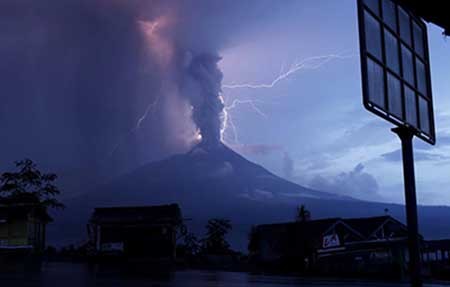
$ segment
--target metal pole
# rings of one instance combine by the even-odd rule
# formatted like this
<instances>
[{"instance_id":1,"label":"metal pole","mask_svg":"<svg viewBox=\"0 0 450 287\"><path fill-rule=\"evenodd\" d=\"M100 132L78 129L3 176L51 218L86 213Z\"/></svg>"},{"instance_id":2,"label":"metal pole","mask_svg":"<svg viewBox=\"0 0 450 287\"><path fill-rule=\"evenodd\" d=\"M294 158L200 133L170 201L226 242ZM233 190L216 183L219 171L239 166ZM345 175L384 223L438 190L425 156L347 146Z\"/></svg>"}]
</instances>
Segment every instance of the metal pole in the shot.
<instances>
[{"instance_id":1,"label":"metal pole","mask_svg":"<svg viewBox=\"0 0 450 287\"><path fill-rule=\"evenodd\" d=\"M415 177L414 167L413 146L412 142L414 134L413 131L405 127L398 127L391 130L398 135L402 144L402 156L403 162L404 184L405 196L406 214L408 233L409 266L411 286L416 287L422 287L420 251L420 241L418 229L417 203L416 200Z\"/></svg>"}]
</instances>

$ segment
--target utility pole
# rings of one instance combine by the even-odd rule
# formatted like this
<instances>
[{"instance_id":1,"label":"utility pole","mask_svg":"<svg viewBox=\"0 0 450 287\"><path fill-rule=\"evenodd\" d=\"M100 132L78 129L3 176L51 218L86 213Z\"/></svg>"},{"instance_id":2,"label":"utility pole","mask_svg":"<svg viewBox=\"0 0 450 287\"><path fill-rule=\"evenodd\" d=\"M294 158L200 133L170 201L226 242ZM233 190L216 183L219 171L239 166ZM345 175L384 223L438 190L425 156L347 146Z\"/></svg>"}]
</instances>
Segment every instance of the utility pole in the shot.
<instances>
[{"instance_id":1,"label":"utility pole","mask_svg":"<svg viewBox=\"0 0 450 287\"><path fill-rule=\"evenodd\" d=\"M412 141L414 136L414 134L412 130L406 127L398 127L391 130L398 135L401 141L402 147L403 172L404 176L404 186L405 196L406 214L408 233L409 266L409 271L411 286L416 287L422 287L421 267L420 248L420 239L418 230L418 226L417 203L416 199L415 176L414 166L413 145Z\"/></svg>"}]
</instances>

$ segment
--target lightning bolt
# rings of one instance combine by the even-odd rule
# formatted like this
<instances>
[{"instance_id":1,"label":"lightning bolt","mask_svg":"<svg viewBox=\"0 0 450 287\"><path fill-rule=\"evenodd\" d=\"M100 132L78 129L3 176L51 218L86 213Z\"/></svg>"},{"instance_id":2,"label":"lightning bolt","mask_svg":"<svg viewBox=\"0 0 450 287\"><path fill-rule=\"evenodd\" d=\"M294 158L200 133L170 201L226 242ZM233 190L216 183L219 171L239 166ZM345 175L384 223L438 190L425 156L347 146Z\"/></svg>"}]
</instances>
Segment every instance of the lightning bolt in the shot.
<instances>
[{"instance_id":1,"label":"lightning bolt","mask_svg":"<svg viewBox=\"0 0 450 287\"><path fill-rule=\"evenodd\" d=\"M313 70L318 69L329 62L333 60L340 59L346 59L351 58L356 56L356 54L344 55L346 54L331 54L329 55L315 56L303 59L304 60L294 62L286 72L282 72L274 79L269 83L262 83L254 84L250 83L232 84L226 84L222 85L223 88L228 89L269 89L274 87L280 82L286 79L292 75L302 70L306 69ZM282 67L282 71L284 70Z\"/></svg>"},{"instance_id":2,"label":"lightning bolt","mask_svg":"<svg viewBox=\"0 0 450 287\"><path fill-rule=\"evenodd\" d=\"M161 95L160 97L159 95L154 101L147 105L147 106L143 114L138 119L135 126L125 134L125 136L115 145L110 153L109 152L109 157L112 157L119 148L125 143L128 138L134 134L141 128L142 124L148 117L156 108L160 100Z\"/></svg>"},{"instance_id":3,"label":"lightning bolt","mask_svg":"<svg viewBox=\"0 0 450 287\"><path fill-rule=\"evenodd\" d=\"M248 104L256 113L265 118L267 118L267 115L261 110L256 106L255 102L265 103L259 100L244 100L234 99L232 103L224 108L227 112L228 111L235 109L238 105L244 104Z\"/></svg>"},{"instance_id":4,"label":"lightning bolt","mask_svg":"<svg viewBox=\"0 0 450 287\"><path fill-rule=\"evenodd\" d=\"M150 112L154 110L157 106L159 102L160 98L160 96L158 96L155 100L155 101L151 103L147 106L145 111L144 114L140 117L139 118L135 126L131 131L133 133L137 131L141 126L142 122L149 116Z\"/></svg>"},{"instance_id":5,"label":"lightning bolt","mask_svg":"<svg viewBox=\"0 0 450 287\"><path fill-rule=\"evenodd\" d=\"M280 73L269 83L250 83L228 84L223 84L221 88L230 90L239 89L272 89L281 82L298 72L304 70L315 70L334 60L340 60L352 58L359 55L357 54L349 54L344 53L340 54L333 54L309 57L299 61L294 61L285 72L284 63L281 67ZM247 104L255 111L255 113L264 118L268 118L267 114L257 107L256 102L265 103L261 101L248 99L244 100L234 99L229 105L225 104L224 110L223 125L221 132L221 138L223 142L226 142L225 137L228 128L231 128L234 144L239 144L239 138L237 128L232 116L231 111L235 109L240 105ZM221 96L224 103L225 103L224 96Z\"/></svg>"},{"instance_id":6,"label":"lightning bolt","mask_svg":"<svg viewBox=\"0 0 450 287\"><path fill-rule=\"evenodd\" d=\"M259 115L264 118L268 118L268 116L260 109L256 106L255 102L263 103L262 101L256 100L244 100L234 99L231 104L225 105L223 112L223 126L221 130L221 140L226 143L225 137L225 133L228 127L230 127L232 131L233 137L233 143L238 144L239 142L237 128L234 123L233 118L230 112L232 110L243 104L247 104L252 109ZM221 98L224 103L223 97L221 97Z\"/></svg>"}]
</instances>

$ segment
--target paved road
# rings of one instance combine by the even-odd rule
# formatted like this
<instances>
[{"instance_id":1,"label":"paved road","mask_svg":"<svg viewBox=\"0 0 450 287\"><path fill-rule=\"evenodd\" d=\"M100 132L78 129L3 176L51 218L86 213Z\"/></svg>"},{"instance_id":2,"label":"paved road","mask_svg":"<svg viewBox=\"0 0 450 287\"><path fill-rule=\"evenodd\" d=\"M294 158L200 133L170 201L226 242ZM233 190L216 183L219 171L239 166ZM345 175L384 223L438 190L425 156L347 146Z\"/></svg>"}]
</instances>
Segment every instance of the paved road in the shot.
<instances>
[{"instance_id":1,"label":"paved road","mask_svg":"<svg viewBox=\"0 0 450 287\"><path fill-rule=\"evenodd\" d=\"M85 287L155 287L241 287L245 286L252 287L291 287L295 286L314 287L346 286L351 287L397 287L408 286L408 284L347 281L341 282L326 280L316 280L291 277L251 275L246 273L228 272L198 271L187 271L177 272L164 278L125 278L118 276L92 276L87 266L83 264L61 263L51 263L45 265L41 273L33 275L4 274L0 275L0 286L11 287L15 286L22 287ZM426 287L432 287L449 286L440 284L427 284Z\"/></svg>"}]
</instances>

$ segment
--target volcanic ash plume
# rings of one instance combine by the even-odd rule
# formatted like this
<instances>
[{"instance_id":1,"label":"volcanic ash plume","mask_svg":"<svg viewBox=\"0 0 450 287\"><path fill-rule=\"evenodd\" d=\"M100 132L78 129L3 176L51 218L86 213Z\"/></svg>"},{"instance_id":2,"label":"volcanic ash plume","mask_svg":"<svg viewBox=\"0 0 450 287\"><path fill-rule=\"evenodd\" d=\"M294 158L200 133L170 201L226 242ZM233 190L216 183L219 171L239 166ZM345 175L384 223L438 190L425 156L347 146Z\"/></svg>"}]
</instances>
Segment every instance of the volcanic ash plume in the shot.
<instances>
[{"instance_id":1,"label":"volcanic ash plume","mask_svg":"<svg viewBox=\"0 0 450 287\"><path fill-rule=\"evenodd\" d=\"M201 0L190 1L178 0L157 0L153 1L139 1L138 24L145 35L151 52L149 56L157 65L151 66L157 70L158 77L164 79L165 85L170 87L170 91L174 94L170 103L180 102L184 110L178 109L166 130L175 138L185 138L186 147L201 140L202 147L212 148L221 144L221 136L225 118L223 101L221 97L221 84L223 76L217 64L220 60L219 53L246 38L239 34L245 30L251 32L263 15L270 14L272 6L271 2L254 4L237 1L223 1ZM161 104L168 97L168 93L163 87L158 94ZM180 137L180 127L187 125L186 132ZM229 23L237 23L239 27L231 25ZM173 106L169 109L174 110Z\"/></svg>"},{"instance_id":2,"label":"volcanic ash plume","mask_svg":"<svg viewBox=\"0 0 450 287\"><path fill-rule=\"evenodd\" d=\"M223 75L218 66L220 56L209 53L204 53L193 56L189 52L186 56L186 82L184 86L183 92L188 99L192 107L192 118L200 133L203 145L211 147L220 145L223 111L224 105L220 95Z\"/></svg>"}]
</instances>

